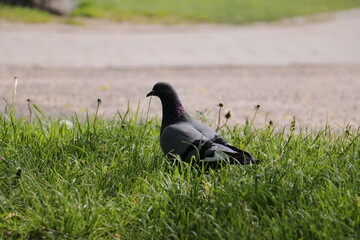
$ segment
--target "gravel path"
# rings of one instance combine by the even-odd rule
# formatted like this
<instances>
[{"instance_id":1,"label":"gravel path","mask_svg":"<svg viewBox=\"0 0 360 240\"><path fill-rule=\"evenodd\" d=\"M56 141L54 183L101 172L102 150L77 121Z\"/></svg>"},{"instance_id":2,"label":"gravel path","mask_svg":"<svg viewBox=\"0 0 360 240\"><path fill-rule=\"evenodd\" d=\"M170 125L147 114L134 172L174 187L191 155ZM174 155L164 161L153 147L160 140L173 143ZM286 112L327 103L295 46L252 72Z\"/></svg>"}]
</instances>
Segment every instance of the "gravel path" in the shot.
<instances>
[{"instance_id":1,"label":"gravel path","mask_svg":"<svg viewBox=\"0 0 360 240\"><path fill-rule=\"evenodd\" d=\"M48 115L59 116L67 115L75 111L80 115L87 111L94 112L97 98L103 98L102 113L107 116L114 116L117 110L124 112L129 102L133 109L141 101L141 110L145 113L149 100L144 97L156 81L167 81L173 83L178 90L181 98L189 112L195 114L195 110L210 111L210 118L215 119L217 103L222 102L233 111L232 124L244 123L245 119L253 116L254 105L261 104L260 110L256 123L260 125L270 120L281 126L289 124L294 114L302 126L319 127L327 123L343 126L348 123L360 126L360 10L356 9L332 15L325 15L312 22L295 20L272 24L258 24L250 26L199 25L183 26L152 26L104 23L95 22L88 26L44 25L34 25L0 22L0 95L10 100L14 76L18 76L17 103L18 109L23 115L27 114L26 99L30 99L41 107ZM151 114L160 114L160 103L154 99L151 105ZM4 110L5 104L1 103L0 107Z\"/></svg>"}]
</instances>

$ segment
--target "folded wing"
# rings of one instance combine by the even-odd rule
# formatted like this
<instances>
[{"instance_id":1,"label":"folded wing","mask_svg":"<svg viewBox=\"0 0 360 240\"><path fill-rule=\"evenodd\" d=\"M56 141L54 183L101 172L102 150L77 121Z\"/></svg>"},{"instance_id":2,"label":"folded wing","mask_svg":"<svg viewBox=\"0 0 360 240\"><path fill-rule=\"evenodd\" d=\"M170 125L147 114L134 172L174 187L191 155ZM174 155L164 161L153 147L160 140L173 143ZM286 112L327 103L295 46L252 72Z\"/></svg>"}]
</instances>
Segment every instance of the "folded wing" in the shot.
<instances>
[{"instance_id":1,"label":"folded wing","mask_svg":"<svg viewBox=\"0 0 360 240\"><path fill-rule=\"evenodd\" d=\"M258 161L252 158L250 154L233 146L228 142L217 134L213 129L199 121L190 119L192 120L179 122L168 126L162 132L160 139L161 146L163 150L168 156L179 155L183 161L190 162L194 156L202 161L212 163L221 162L225 161L226 163L235 164L257 163Z\"/></svg>"}]
</instances>

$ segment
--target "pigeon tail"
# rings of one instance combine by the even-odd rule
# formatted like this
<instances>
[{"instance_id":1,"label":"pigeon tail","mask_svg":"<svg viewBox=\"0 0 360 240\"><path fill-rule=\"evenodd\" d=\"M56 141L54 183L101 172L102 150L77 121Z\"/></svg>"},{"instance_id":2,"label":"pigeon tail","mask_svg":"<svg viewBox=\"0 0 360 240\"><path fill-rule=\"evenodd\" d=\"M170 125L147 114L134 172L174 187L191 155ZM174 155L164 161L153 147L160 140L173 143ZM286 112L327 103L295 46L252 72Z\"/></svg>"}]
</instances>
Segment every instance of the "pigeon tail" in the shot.
<instances>
[{"instance_id":1,"label":"pigeon tail","mask_svg":"<svg viewBox=\"0 0 360 240\"><path fill-rule=\"evenodd\" d=\"M247 155L250 155L246 152L244 151L240 151L242 152L234 152L236 153L230 152L223 152L226 154L230 157L229 160L229 164L243 165L246 164L258 164L261 162L258 160L253 158L253 157Z\"/></svg>"},{"instance_id":2,"label":"pigeon tail","mask_svg":"<svg viewBox=\"0 0 360 240\"><path fill-rule=\"evenodd\" d=\"M226 144L226 146L234 151L235 152L226 152L226 154L227 154L233 158L241 164L259 164L260 162L260 160L253 158L249 153L234 146L230 144Z\"/></svg>"},{"instance_id":3,"label":"pigeon tail","mask_svg":"<svg viewBox=\"0 0 360 240\"><path fill-rule=\"evenodd\" d=\"M239 149L229 144L225 145L217 144L210 140L197 140L190 144L189 144L185 151L179 157L184 161L189 162L192 156L196 156L202 161L207 163L214 162L223 162L229 164L239 165L250 164L257 164L261 162L254 158L247 152Z\"/></svg>"}]
</instances>

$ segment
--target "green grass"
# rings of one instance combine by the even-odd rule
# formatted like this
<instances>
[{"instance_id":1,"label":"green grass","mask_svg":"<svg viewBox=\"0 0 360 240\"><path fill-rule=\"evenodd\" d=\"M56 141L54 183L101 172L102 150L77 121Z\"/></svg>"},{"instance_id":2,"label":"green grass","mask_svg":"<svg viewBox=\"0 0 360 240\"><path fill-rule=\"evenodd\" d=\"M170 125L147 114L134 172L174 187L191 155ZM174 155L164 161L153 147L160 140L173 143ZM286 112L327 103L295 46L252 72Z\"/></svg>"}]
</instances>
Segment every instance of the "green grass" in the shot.
<instances>
[{"instance_id":1,"label":"green grass","mask_svg":"<svg viewBox=\"0 0 360 240\"><path fill-rule=\"evenodd\" d=\"M122 21L139 21L175 23L184 22L204 22L223 23L240 24L259 21L272 21L281 19L286 17L290 17L315 14L321 12L328 12L360 6L360 0L300 0L296 1L282 0L269 1L265 0L221 0L183 0L179 1L159 0L124 0L120 1L112 0L81 0L79 8L75 11L75 15L91 17L99 17Z\"/></svg>"},{"instance_id":2,"label":"green grass","mask_svg":"<svg viewBox=\"0 0 360 240\"><path fill-rule=\"evenodd\" d=\"M255 127L250 123L243 126L221 128L221 133L235 145L250 152L263 162L258 166L227 166L220 169L207 171L184 164L174 165L166 159L159 146L159 121L153 118L141 121L138 113L118 113L112 120L92 115L82 121L74 115L67 124L62 120L50 120L37 108L32 107L32 119L16 117L8 110L0 115L0 239L248 239L360 239L360 130L346 127L342 132L333 132L330 127L318 130L300 130L294 121L291 128L278 129L273 126Z\"/></svg>"},{"instance_id":3,"label":"green grass","mask_svg":"<svg viewBox=\"0 0 360 240\"><path fill-rule=\"evenodd\" d=\"M53 16L51 14L41 10L24 7L18 6L11 6L5 5L0 3L0 19L5 19L9 21L21 22L34 23L42 23L49 22L53 20Z\"/></svg>"},{"instance_id":4,"label":"green grass","mask_svg":"<svg viewBox=\"0 0 360 240\"><path fill-rule=\"evenodd\" d=\"M57 17L47 12L38 9L19 6L13 6L5 5L0 3L0 19L4 19L8 21L16 22L35 23L43 23L58 22L71 25L84 25L84 21L80 18L71 16L67 17Z\"/></svg>"},{"instance_id":5,"label":"green grass","mask_svg":"<svg viewBox=\"0 0 360 240\"><path fill-rule=\"evenodd\" d=\"M138 23L194 23L203 22L220 23L241 24L260 21L273 21L289 17L309 15L325 12L330 12L352 8L356 7L360 7L360 0L300 0L296 1L282 0L275 0L273 1L263 0L179 0L78 0L79 7L74 11L73 16L82 17L99 18L117 21L128 21ZM43 12L20 7L10 8L0 4L0 18L11 20L15 20L29 22L44 22L56 19Z\"/></svg>"}]
</instances>

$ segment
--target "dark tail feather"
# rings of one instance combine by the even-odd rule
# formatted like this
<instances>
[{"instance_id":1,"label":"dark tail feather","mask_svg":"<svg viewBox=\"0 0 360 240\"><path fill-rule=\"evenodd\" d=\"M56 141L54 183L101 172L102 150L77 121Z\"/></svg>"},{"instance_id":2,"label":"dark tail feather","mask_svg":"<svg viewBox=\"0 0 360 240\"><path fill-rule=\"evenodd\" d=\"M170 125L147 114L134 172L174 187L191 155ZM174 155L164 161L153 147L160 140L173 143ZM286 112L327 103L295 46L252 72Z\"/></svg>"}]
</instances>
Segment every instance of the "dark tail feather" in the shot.
<instances>
[{"instance_id":1,"label":"dark tail feather","mask_svg":"<svg viewBox=\"0 0 360 240\"><path fill-rule=\"evenodd\" d=\"M232 150L236 151L236 153L228 152L225 153L230 156L233 159L230 159L230 164L242 164L240 165L247 164L259 164L260 162L260 160L254 158L247 152L237 148L231 145L227 145L227 147L231 148Z\"/></svg>"},{"instance_id":2,"label":"dark tail feather","mask_svg":"<svg viewBox=\"0 0 360 240\"><path fill-rule=\"evenodd\" d=\"M232 158L228 159L230 160L229 164L238 164L236 165L242 164L240 165L249 164L259 164L260 162L260 161L250 156L250 157L244 154L239 153L235 153L227 152L225 153Z\"/></svg>"},{"instance_id":3,"label":"dark tail feather","mask_svg":"<svg viewBox=\"0 0 360 240\"><path fill-rule=\"evenodd\" d=\"M223 152L225 153L229 156L228 161L224 161L208 162L204 163L207 169L208 168L218 168L223 166L227 164L239 165L250 164L258 164L261 162L260 161L254 158L248 153L245 151L240 150L240 153L239 151L235 153L233 152Z\"/></svg>"}]
</instances>

